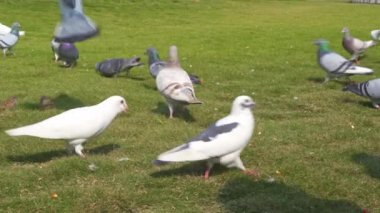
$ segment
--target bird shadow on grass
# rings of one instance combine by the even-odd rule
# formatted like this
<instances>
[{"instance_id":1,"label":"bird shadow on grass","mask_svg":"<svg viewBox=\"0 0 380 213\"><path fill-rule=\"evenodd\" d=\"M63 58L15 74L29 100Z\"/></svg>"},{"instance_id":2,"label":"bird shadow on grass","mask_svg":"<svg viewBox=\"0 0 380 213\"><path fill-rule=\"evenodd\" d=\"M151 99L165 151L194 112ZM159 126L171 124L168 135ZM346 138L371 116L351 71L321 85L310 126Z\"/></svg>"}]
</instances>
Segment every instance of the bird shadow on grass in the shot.
<instances>
[{"instance_id":1,"label":"bird shadow on grass","mask_svg":"<svg viewBox=\"0 0 380 213\"><path fill-rule=\"evenodd\" d=\"M370 155L366 153L359 153L352 156L352 160L356 163L363 165L365 167L366 171L371 177L380 179L380 156Z\"/></svg>"},{"instance_id":2,"label":"bird shadow on grass","mask_svg":"<svg viewBox=\"0 0 380 213\"><path fill-rule=\"evenodd\" d=\"M351 82L344 80L340 80L332 79L329 81L325 83L324 84L325 78L323 77L308 77L307 79L308 81L322 85L326 85L330 82L335 82L344 86L349 84Z\"/></svg>"},{"instance_id":3,"label":"bird shadow on grass","mask_svg":"<svg viewBox=\"0 0 380 213\"><path fill-rule=\"evenodd\" d=\"M194 117L190 114L190 111L186 108L188 107L184 107L181 109L176 109L178 110L174 112L173 117L175 118L179 118L183 119L187 122L192 122L196 121ZM167 118L169 115L169 111L168 107L165 103L161 102L159 102L156 108L152 109L152 112L159 114L165 115Z\"/></svg>"},{"instance_id":4,"label":"bird shadow on grass","mask_svg":"<svg viewBox=\"0 0 380 213\"><path fill-rule=\"evenodd\" d=\"M269 183L262 180L256 181L247 176L233 179L225 184L220 190L218 200L226 210L226 212L335 212L360 212L363 210L356 204L346 200L331 200L318 198L308 194L304 191L295 187L285 185L284 183L275 182Z\"/></svg>"},{"instance_id":5,"label":"bird shadow on grass","mask_svg":"<svg viewBox=\"0 0 380 213\"><path fill-rule=\"evenodd\" d=\"M50 161L57 158L72 156L77 156L74 154L70 154L64 149L60 150L48 151L43 152L25 155L10 155L6 157L9 161L21 163L41 163ZM111 152L121 147L117 144L107 144L105 145L100 146L90 149L86 150L86 148L84 154L89 153L89 155L103 155Z\"/></svg>"},{"instance_id":6,"label":"bird shadow on grass","mask_svg":"<svg viewBox=\"0 0 380 213\"><path fill-rule=\"evenodd\" d=\"M199 176L199 178L203 178L204 173L206 168L206 163L204 162L195 162L193 163L188 163L178 168L170 169L171 168L168 169L162 168L162 170L152 173L151 176L157 178L175 176L186 176L188 175ZM215 165L210 172L210 177L219 175L228 170L227 168L219 165Z\"/></svg>"},{"instance_id":7,"label":"bird shadow on grass","mask_svg":"<svg viewBox=\"0 0 380 213\"><path fill-rule=\"evenodd\" d=\"M358 104L363 106L367 108L375 109L372 104L371 102L367 101L359 101L351 99L345 98L341 101L344 103L351 104Z\"/></svg>"},{"instance_id":8,"label":"bird shadow on grass","mask_svg":"<svg viewBox=\"0 0 380 213\"><path fill-rule=\"evenodd\" d=\"M62 110L66 110L78 107L84 106L83 102L78 99L71 97L66 94L61 94L51 99L54 104L54 108ZM35 110L39 110L40 108L39 100L36 100L36 102L27 102L22 104L21 106L26 109Z\"/></svg>"}]
</instances>

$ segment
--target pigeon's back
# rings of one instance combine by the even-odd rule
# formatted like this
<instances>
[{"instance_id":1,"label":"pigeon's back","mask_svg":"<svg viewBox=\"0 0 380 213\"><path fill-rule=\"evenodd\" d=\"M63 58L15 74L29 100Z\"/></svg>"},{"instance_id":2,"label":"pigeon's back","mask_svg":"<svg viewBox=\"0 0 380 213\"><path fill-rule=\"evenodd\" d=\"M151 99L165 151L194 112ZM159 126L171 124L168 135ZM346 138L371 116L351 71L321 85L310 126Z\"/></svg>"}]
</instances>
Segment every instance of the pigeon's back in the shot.
<instances>
[{"instance_id":1,"label":"pigeon's back","mask_svg":"<svg viewBox=\"0 0 380 213\"><path fill-rule=\"evenodd\" d=\"M192 83L189 76L188 76L187 72L182 69L178 67L167 67L159 71L156 80L156 84L159 91L163 91L169 86L172 84L177 84L191 86L192 88Z\"/></svg>"},{"instance_id":2,"label":"pigeon's back","mask_svg":"<svg viewBox=\"0 0 380 213\"><path fill-rule=\"evenodd\" d=\"M321 56L319 60L319 62L320 66L328 72L336 72L340 70L344 70L344 68L346 68L352 64L350 63L349 62L349 61L340 55L334 52L330 52L322 55Z\"/></svg>"},{"instance_id":3,"label":"pigeon's back","mask_svg":"<svg viewBox=\"0 0 380 213\"><path fill-rule=\"evenodd\" d=\"M0 47L3 48L9 48L15 45L18 41L18 36L14 35L10 33L8 34L6 34L0 37Z\"/></svg>"},{"instance_id":4,"label":"pigeon's back","mask_svg":"<svg viewBox=\"0 0 380 213\"><path fill-rule=\"evenodd\" d=\"M58 54L61 59L68 62L72 62L76 61L79 57L79 53L77 48L76 48L74 44L70 43L61 43L59 46L58 50Z\"/></svg>"},{"instance_id":5,"label":"pigeon's back","mask_svg":"<svg viewBox=\"0 0 380 213\"><path fill-rule=\"evenodd\" d=\"M103 76L110 77L111 77L115 75L121 71L123 63L123 59L110 59L103 61L96 64L96 70L100 72Z\"/></svg>"}]
</instances>

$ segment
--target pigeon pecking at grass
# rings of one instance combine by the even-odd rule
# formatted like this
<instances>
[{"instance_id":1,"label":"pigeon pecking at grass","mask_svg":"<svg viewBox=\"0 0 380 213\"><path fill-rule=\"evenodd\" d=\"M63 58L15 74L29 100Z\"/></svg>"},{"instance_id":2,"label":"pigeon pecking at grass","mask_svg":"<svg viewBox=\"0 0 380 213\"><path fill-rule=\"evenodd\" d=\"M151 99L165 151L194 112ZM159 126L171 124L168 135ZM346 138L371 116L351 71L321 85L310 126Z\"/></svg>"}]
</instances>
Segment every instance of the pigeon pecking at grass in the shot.
<instances>
[{"instance_id":1,"label":"pigeon pecking at grass","mask_svg":"<svg viewBox=\"0 0 380 213\"><path fill-rule=\"evenodd\" d=\"M8 51L12 53L14 52L11 52L13 47L15 46L19 39L19 32L21 25L18 23L16 22L12 24L11 31L8 33L0 36L0 47L3 51L3 55L5 58Z\"/></svg>"},{"instance_id":2,"label":"pigeon pecking at grass","mask_svg":"<svg viewBox=\"0 0 380 213\"><path fill-rule=\"evenodd\" d=\"M376 43L376 42L372 40L367 41L363 41L357 38L351 36L348 28L346 27L345 26L342 30L343 36L342 40L342 44L345 50L351 54L352 56L350 60L355 61L357 64L360 56L369 48L377 44Z\"/></svg>"},{"instance_id":3,"label":"pigeon pecking at grass","mask_svg":"<svg viewBox=\"0 0 380 213\"><path fill-rule=\"evenodd\" d=\"M63 42L57 42L54 38L51 42L51 44L52 50L54 54L55 62L62 61L64 67L71 67L75 66L77 61L79 57L79 52L75 45L73 43Z\"/></svg>"},{"instance_id":4,"label":"pigeon pecking at grass","mask_svg":"<svg viewBox=\"0 0 380 213\"><path fill-rule=\"evenodd\" d=\"M5 131L9 136L31 136L49 139L63 139L68 140L70 151L74 150L79 156L84 157L82 144L92 137L98 135L106 129L117 115L122 112L127 110L128 108L127 104L124 98L120 96L112 96L96 105L72 109L37 123Z\"/></svg>"},{"instance_id":5,"label":"pigeon pecking at grass","mask_svg":"<svg viewBox=\"0 0 380 213\"><path fill-rule=\"evenodd\" d=\"M254 117L251 111L255 104L251 98L247 96L239 96L233 101L231 113L210 126L197 136L191 139L186 143L159 155L153 163L157 165L160 165L172 162L200 161L204 160L207 161L207 168L203 176L207 179L209 176L210 171L214 164L218 163L230 168L235 167L244 171L250 175L257 175L256 171L246 170L240 158L240 154L250 141L254 130Z\"/></svg>"},{"instance_id":6,"label":"pigeon pecking at grass","mask_svg":"<svg viewBox=\"0 0 380 213\"><path fill-rule=\"evenodd\" d=\"M318 46L317 59L319 64L326 72L325 80L324 83L328 82L332 78L345 77L349 78L349 76L354 75L363 75L372 74L374 70L364 67L357 66L353 63L342 56L330 50L328 43L328 41L323 39L318 40L313 43Z\"/></svg>"},{"instance_id":7,"label":"pigeon pecking at grass","mask_svg":"<svg viewBox=\"0 0 380 213\"><path fill-rule=\"evenodd\" d=\"M159 91L165 98L168 105L169 111L169 117L172 118L174 111L178 109L183 107L188 104L201 104L202 102L197 99L194 91L193 84L187 72L181 68L178 59L177 47L172 45L169 49L169 59L165 66L166 67L159 71L156 80L156 86Z\"/></svg>"},{"instance_id":8,"label":"pigeon pecking at grass","mask_svg":"<svg viewBox=\"0 0 380 213\"><path fill-rule=\"evenodd\" d=\"M89 38L93 37L97 35L99 31L97 27L94 22L84 15L83 10L82 0L59 0L59 4L61 15L61 22L57 26L54 34L57 42L64 42L73 43L85 40Z\"/></svg>"},{"instance_id":9,"label":"pigeon pecking at grass","mask_svg":"<svg viewBox=\"0 0 380 213\"><path fill-rule=\"evenodd\" d=\"M377 109L380 109L380 77L379 79L375 79L367 81L360 83L350 84L343 88L344 91L349 91L360 96L366 97L370 99L372 101L372 105Z\"/></svg>"},{"instance_id":10,"label":"pigeon pecking at grass","mask_svg":"<svg viewBox=\"0 0 380 213\"><path fill-rule=\"evenodd\" d=\"M129 59L127 58L122 58L108 59L100 62L95 65L95 69L102 75L106 77L112 77L116 76L122 72L122 71L126 71L128 74L128 71L134 67L142 65L140 61L140 57L133 57Z\"/></svg>"}]
</instances>

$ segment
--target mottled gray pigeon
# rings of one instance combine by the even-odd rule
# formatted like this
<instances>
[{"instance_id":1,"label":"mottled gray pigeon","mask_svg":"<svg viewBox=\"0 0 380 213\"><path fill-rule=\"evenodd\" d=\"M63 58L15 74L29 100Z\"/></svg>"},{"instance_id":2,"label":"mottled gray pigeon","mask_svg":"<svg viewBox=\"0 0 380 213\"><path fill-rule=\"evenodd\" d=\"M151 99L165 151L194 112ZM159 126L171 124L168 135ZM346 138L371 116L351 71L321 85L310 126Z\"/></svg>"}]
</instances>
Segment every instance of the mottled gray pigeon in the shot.
<instances>
[{"instance_id":1,"label":"mottled gray pigeon","mask_svg":"<svg viewBox=\"0 0 380 213\"><path fill-rule=\"evenodd\" d=\"M348 85L342 90L347 91L349 91L358 95L362 96L367 97L372 101L372 105L377 109L380 109L380 78L378 79L371 80L361 83L357 83Z\"/></svg>"},{"instance_id":2,"label":"mottled gray pigeon","mask_svg":"<svg viewBox=\"0 0 380 213\"><path fill-rule=\"evenodd\" d=\"M122 112L127 110L128 108L127 104L124 98L120 96L112 96L96 105L76 108L64 112L37 123L5 131L9 136L31 136L49 139L61 139L68 140L71 151L73 149L79 156L84 157L82 144L86 142L88 139L101 133L108 127L116 116Z\"/></svg>"},{"instance_id":3,"label":"mottled gray pigeon","mask_svg":"<svg viewBox=\"0 0 380 213\"><path fill-rule=\"evenodd\" d=\"M131 68L142 65L140 61L140 57L133 57L129 59L127 58L122 58L108 59L97 63L95 67L98 72L102 75L106 77L113 77L117 75L121 72L124 71L128 72Z\"/></svg>"},{"instance_id":4,"label":"mottled gray pigeon","mask_svg":"<svg viewBox=\"0 0 380 213\"><path fill-rule=\"evenodd\" d=\"M159 155L153 163L157 165L160 165L172 162L199 161L206 160L207 162L207 168L204 174L205 179L209 178L209 173L214 164L217 163L221 164L229 168L236 167L250 174L255 174L255 172L247 171L240 158L240 154L249 142L252 136L255 124L253 115L251 111L255 104L251 98L247 96L238 96L233 102L231 112L229 115L217 121L197 136L191 139L186 143Z\"/></svg>"},{"instance_id":5,"label":"mottled gray pigeon","mask_svg":"<svg viewBox=\"0 0 380 213\"><path fill-rule=\"evenodd\" d=\"M330 50L328 43L328 40L320 39L314 42L318 46L319 46L317 54L317 60L320 66L326 71L326 75L324 83L329 81L331 77L335 78L344 76L348 78L349 76L354 75L363 75L372 74L373 70L368 68L357 66L352 62L348 60L342 56Z\"/></svg>"},{"instance_id":6,"label":"mottled gray pigeon","mask_svg":"<svg viewBox=\"0 0 380 213\"><path fill-rule=\"evenodd\" d=\"M165 98L167 102L169 110L169 117L172 118L174 112L177 108L181 108L188 104L199 104L203 103L196 98L192 82L187 72L181 68L178 59L177 46L171 46L169 50L169 59L165 67L161 70L159 72L156 79L156 85L158 90Z\"/></svg>"},{"instance_id":7,"label":"mottled gray pigeon","mask_svg":"<svg viewBox=\"0 0 380 213\"><path fill-rule=\"evenodd\" d=\"M149 48L146 50L148 57L149 71L152 77L155 78L156 78L160 70L161 70L166 66L166 62L160 60L159 54L158 53L156 49L152 47L153 48Z\"/></svg>"},{"instance_id":8,"label":"mottled gray pigeon","mask_svg":"<svg viewBox=\"0 0 380 213\"><path fill-rule=\"evenodd\" d=\"M64 42L73 43L81 41L96 36L99 32L97 27L88 17L84 15L83 10L82 0L59 0L59 3L61 15L61 21L56 27L54 35L57 42Z\"/></svg>"},{"instance_id":9,"label":"mottled gray pigeon","mask_svg":"<svg viewBox=\"0 0 380 213\"><path fill-rule=\"evenodd\" d=\"M53 51L55 59L56 62L61 61L63 61L63 66L67 67L71 67L75 66L77 59L78 61L79 56L79 52L75 45L73 43L63 42L62 43L58 42L54 39L51 42L52 51Z\"/></svg>"},{"instance_id":10,"label":"mottled gray pigeon","mask_svg":"<svg viewBox=\"0 0 380 213\"><path fill-rule=\"evenodd\" d=\"M354 61L358 62L360 56L369 48L377 44L376 43L376 42L372 40L367 41L363 41L357 38L351 36L348 28L346 27L345 26L342 30L343 36L342 40L342 44L345 50L351 54L352 56L350 60L354 60Z\"/></svg>"},{"instance_id":11,"label":"mottled gray pigeon","mask_svg":"<svg viewBox=\"0 0 380 213\"><path fill-rule=\"evenodd\" d=\"M20 24L16 22L17 23L13 23L11 28L11 32L0 36L0 47L3 51L4 58L5 56L6 58L7 51L9 51L11 52L12 47L14 47L18 41L19 39L19 30L21 26Z\"/></svg>"}]
</instances>

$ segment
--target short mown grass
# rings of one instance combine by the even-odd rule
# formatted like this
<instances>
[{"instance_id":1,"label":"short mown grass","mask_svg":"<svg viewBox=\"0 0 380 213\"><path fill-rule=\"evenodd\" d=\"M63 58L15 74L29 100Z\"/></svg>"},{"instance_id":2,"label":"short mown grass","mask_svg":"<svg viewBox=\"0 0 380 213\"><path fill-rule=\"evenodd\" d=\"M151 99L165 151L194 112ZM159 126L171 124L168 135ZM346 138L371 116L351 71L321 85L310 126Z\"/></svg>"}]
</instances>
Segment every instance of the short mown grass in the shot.
<instances>
[{"instance_id":1,"label":"short mown grass","mask_svg":"<svg viewBox=\"0 0 380 213\"><path fill-rule=\"evenodd\" d=\"M371 212L380 212L380 115L366 99L341 91L344 82L338 80L321 85L325 73L317 66L314 40L320 38L329 39L332 49L348 57L341 45L341 28L347 25L355 36L368 40L370 30L379 28L380 5L352 4L342 1L173 0L122 0L85 0L85 11L101 28L101 36L76 44L80 51L80 60L74 69L63 69L53 63L50 42L59 15L57 2L49 0L14 0L0 2L0 22L9 25L14 21L19 21L26 32L14 49L16 54L0 61L0 101L12 96L19 97L16 109L0 111L0 212L7 212L361 212L363 208ZM215 168L206 182L201 176L205 165L201 163L175 164L159 168L150 164L158 154L184 142L218 119L228 114L234 97L245 94L252 96L257 105L254 111L256 122L255 135L242 154L242 158L247 168L258 168L262 175L257 181L235 169ZM94 71L95 63L106 58L140 56L146 62L145 48L153 46L158 49L162 58L166 58L168 47L173 44L178 46L182 65L188 72L197 74L205 80L205 85L195 87L198 98L204 101L203 105L188 107L190 114L169 120L163 99L155 89L155 81L150 76L146 65L116 78L103 78ZM84 145L88 156L84 160L74 155L66 155L65 142L27 137L10 138L3 130L36 122L75 107L95 104L112 95L120 95L126 98L130 111L118 117L104 133L90 140ZM380 46L368 50L360 65L373 68L376 72L373 76L353 77L356 82L380 77ZM43 94L57 100L56 108L45 111L38 110L38 101ZM94 172L89 169L90 163L98 166ZM56 199L51 197L52 193L59 195ZM117 161L127 156L127 161Z\"/></svg>"}]
</instances>

